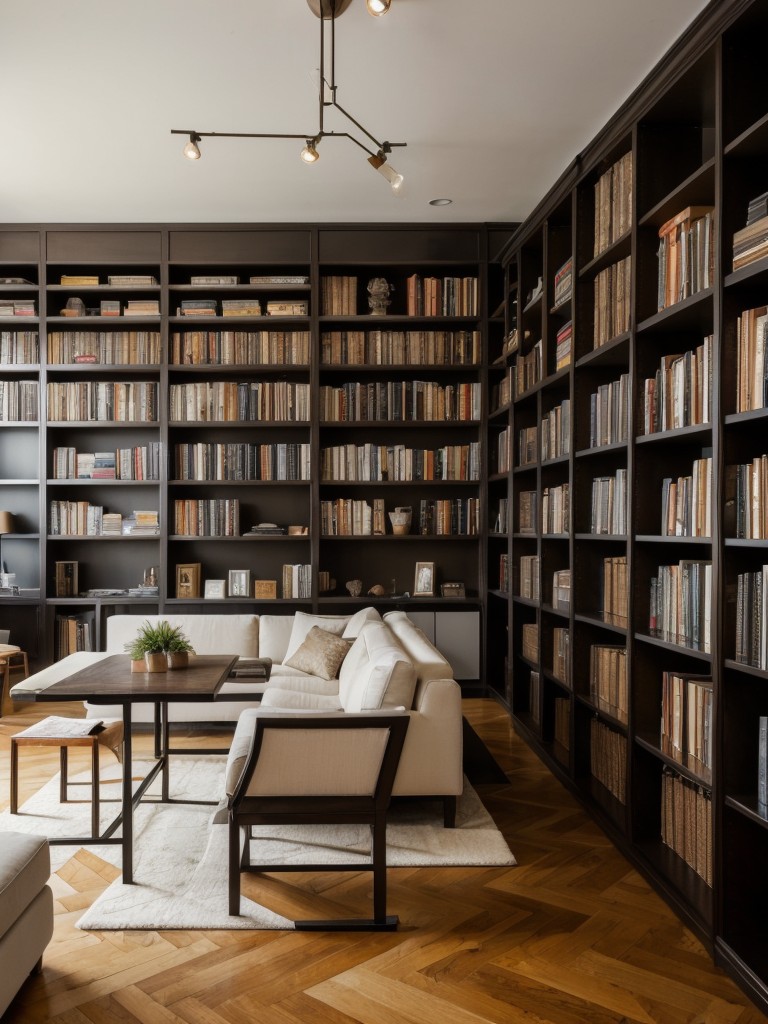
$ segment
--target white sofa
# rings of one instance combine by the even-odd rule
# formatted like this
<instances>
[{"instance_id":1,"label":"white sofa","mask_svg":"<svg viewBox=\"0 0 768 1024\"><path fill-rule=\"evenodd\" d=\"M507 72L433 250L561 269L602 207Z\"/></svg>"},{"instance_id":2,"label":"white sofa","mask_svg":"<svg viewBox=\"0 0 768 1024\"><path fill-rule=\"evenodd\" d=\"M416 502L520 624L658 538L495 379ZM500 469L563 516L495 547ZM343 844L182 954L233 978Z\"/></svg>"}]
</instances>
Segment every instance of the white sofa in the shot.
<instances>
[{"instance_id":1,"label":"white sofa","mask_svg":"<svg viewBox=\"0 0 768 1024\"><path fill-rule=\"evenodd\" d=\"M393 791L394 795L438 796L446 801L446 821L463 787L461 690L447 661L403 611L391 611L382 618L374 608L367 608L348 616L316 616L301 612L291 615L184 614L155 616L114 615L107 620L106 652L73 654L12 687L14 700L23 700L25 693L43 688L81 668L113 653L122 653L143 622L163 619L183 629L198 654L237 654L242 657L273 659L270 682L228 680L216 701L203 703L175 703L168 705L170 722L241 723L237 743L248 734L248 724L256 708L261 714L371 712L401 708L411 719ZM313 626L347 640L351 646L336 677L329 678L291 666L291 662ZM134 704L132 711L134 722L153 722L155 712L152 704ZM121 706L86 706L89 717L121 717Z\"/></svg>"}]
</instances>

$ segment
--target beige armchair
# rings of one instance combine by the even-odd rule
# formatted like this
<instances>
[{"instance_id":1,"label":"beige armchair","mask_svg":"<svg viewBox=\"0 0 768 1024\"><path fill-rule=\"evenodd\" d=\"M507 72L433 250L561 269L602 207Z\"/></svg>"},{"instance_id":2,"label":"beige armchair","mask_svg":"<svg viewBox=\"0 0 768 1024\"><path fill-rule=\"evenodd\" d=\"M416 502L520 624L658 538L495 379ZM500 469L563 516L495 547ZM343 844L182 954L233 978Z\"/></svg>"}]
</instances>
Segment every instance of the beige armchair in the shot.
<instances>
[{"instance_id":1,"label":"beige armchair","mask_svg":"<svg viewBox=\"0 0 768 1024\"><path fill-rule=\"evenodd\" d=\"M345 714L339 715L256 716L254 733L244 764L241 757L230 757L227 773L229 840L229 913L236 917L240 911L240 872L318 871L371 871L373 875L373 918L364 919L296 921L297 930L395 930L399 919L386 913L386 819L394 779L410 719L405 715ZM371 829L371 859L369 864L285 865L250 864L251 825L316 824L368 824Z\"/></svg>"}]
</instances>

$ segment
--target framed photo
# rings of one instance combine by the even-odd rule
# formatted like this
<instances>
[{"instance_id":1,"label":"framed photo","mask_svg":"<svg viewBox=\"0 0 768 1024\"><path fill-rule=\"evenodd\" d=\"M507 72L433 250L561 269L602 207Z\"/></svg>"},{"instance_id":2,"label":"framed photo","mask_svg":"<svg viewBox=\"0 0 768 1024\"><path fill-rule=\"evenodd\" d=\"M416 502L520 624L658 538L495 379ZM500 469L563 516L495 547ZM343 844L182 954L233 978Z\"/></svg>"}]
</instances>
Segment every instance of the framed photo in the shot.
<instances>
[{"instance_id":1,"label":"framed photo","mask_svg":"<svg viewBox=\"0 0 768 1024\"><path fill-rule=\"evenodd\" d=\"M414 597L421 596L434 596L434 584L435 568L433 562L417 562L415 570L414 591Z\"/></svg>"},{"instance_id":2,"label":"framed photo","mask_svg":"<svg viewBox=\"0 0 768 1024\"><path fill-rule=\"evenodd\" d=\"M230 598L235 597L250 597L250 570L247 569L243 570L229 570L228 575L228 595Z\"/></svg>"},{"instance_id":3,"label":"framed photo","mask_svg":"<svg viewBox=\"0 0 768 1024\"><path fill-rule=\"evenodd\" d=\"M441 596L444 598L465 598L465 586L463 582L454 581L441 584Z\"/></svg>"},{"instance_id":4,"label":"framed photo","mask_svg":"<svg viewBox=\"0 0 768 1024\"><path fill-rule=\"evenodd\" d=\"M176 564L176 598L200 598L201 563Z\"/></svg>"},{"instance_id":5,"label":"framed photo","mask_svg":"<svg viewBox=\"0 0 768 1024\"><path fill-rule=\"evenodd\" d=\"M254 593L253 595L256 599L267 600L277 599L277 584L276 580L254 580Z\"/></svg>"},{"instance_id":6,"label":"framed photo","mask_svg":"<svg viewBox=\"0 0 768 1024\"><path fill-rule=\"evenodd\" d=\"M226 597L226 581L222 579L218 580L206 580L204 588L204 599L220 599Z\"/></svg>"}]
</instances>

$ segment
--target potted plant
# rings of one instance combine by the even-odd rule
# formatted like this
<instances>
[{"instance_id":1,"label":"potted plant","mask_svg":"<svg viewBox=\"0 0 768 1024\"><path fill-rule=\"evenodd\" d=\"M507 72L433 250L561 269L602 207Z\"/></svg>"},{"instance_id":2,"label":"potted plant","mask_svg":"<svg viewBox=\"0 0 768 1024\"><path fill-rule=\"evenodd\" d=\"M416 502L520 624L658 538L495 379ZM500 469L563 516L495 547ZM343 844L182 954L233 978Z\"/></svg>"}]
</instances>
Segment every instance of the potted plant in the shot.
<instances>
[{"instance_id":1,"label":"potted plant","mask_svg":"<svg viewBox=\"0 0 768 1024\"><path fill-rule=\"evenodd\" d=\"M189 662L189 654L194 652L193 647L182 631L180 627L169 627L164 649L167 659L167 667L171 669L186 668ZM167 622L161 625L170 626Z\"/></svg>"},{"instance_id":2,"label":"potted plant","mask_svg":"<svg viewBox=\"0 0 768 1024\"><path fill-rule=\"evenodd\" d=\"M169 655L171 652L176 659L180 653L188 658L188 652L193 649L179 627L173 627L164 619L155 624L145 621L140 628L134 640L124 646L132 661L132 671L157 672L166 671L169 666ZM181 667L176 664L172 667Z\"/></svg>"}]
</instances>

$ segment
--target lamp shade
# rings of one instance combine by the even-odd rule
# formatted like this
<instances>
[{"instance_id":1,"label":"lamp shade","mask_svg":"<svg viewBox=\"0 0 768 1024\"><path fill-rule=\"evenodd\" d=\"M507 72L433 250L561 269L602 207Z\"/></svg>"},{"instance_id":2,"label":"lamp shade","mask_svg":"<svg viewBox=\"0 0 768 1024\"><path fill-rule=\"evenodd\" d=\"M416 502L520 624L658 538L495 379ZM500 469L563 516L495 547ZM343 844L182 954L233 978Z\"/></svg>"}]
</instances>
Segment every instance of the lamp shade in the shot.
<instances>
[{"instance_id":1,"label":"lamp shade","mask_svg":"<svg viewBox=\"0 0 768 1024\"><path fill-rule=\"evenodd\" d=\"M14 519L13 515L10 511L0 510L0 535L8 534L14 532Z\"/></svg>"}]
</instances>

